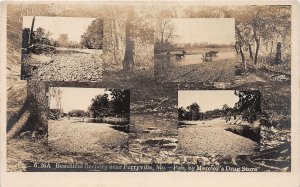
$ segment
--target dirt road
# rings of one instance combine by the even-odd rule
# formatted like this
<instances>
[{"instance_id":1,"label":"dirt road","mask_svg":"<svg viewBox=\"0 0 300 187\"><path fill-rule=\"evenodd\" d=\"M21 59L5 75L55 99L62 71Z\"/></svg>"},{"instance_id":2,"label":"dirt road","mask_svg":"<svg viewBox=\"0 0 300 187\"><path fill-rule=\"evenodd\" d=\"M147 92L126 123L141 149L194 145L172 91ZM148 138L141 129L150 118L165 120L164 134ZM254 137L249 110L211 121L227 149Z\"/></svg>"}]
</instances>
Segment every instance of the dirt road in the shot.
<instances>
[{"instance_id":1,"label":"dirt road","mask_svg":"<svg viewBox=\"0 0 300 187\"><path fill-rule=\"evenodd\" d=\"M226 124L224 119L220 118L216 118L216 119L204 121L192 121L188 123L192 124L180 129L178 133L179 146L182 152L192 155L199 155L207 153L217 155L229 155L233 156L238 155L246 155L254 153L258 145L257 143L247 138L240 136L228 131L224 130L230 126Z\"/></svg>"},{"instance_id":2,"label":"dirt road","mask_svg":"<svg viewBox=\"0 0 300 187\"><path fill-rule=\"evenodd\" d=\"M90 123L82 122L78 120L72 120L64 119L60 121L49 120L48 135L48 140L50 147L54 149L59 152L66 153L80 153L111 152L118 151L126 147L128 135L127 134L113 129L110 124L104 123Z\"/></svg>"}]
</instances>

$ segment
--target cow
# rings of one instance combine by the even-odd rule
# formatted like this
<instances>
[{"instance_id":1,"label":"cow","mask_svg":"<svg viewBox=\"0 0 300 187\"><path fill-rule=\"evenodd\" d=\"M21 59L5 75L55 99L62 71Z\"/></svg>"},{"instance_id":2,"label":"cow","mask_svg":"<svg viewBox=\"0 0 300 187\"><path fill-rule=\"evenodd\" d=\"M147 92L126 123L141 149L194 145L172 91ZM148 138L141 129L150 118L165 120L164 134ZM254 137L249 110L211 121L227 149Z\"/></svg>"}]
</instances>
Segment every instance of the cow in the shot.
<instances>
[{"instance_id":1,"label":"cow","mask_svg":"<svg viewBox=\"0 0 300 187\"><path fill-rule=\"evenodd\" d=\"M183 49L182 54L177 53L176 55L175 53L175 55L177 59L181 59L181 58L185 57L186 51L184 50Z\"/></svg>"},{"instance_id":2,"label":"cow","mask_svg":"<svg viewBox=\"0 0 300 187\"><path fill-rule=\"evenodd\" d=\"M205 57L216 57L218 52L219 51L210 51L205 53Z\"/></svg>"}]
</instances>

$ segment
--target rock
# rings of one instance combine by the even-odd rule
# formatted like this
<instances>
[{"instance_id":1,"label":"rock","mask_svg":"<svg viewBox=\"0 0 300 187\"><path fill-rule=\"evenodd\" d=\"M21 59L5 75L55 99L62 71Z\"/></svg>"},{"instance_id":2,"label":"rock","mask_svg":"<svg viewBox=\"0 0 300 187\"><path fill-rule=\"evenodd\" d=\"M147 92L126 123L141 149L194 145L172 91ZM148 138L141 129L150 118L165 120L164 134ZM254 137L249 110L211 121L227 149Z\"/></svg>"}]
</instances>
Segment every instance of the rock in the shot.
<instances>
[{"instance_id":1,"label":"rock","mask_svg":"<svg viewBox=\"0 0 300 187\"><path fill-rule=\"evenodd\" d=\"M152 131L148 130L143 130L142 133L150 133Z\"/></svg>"},{"instance_id":2,"label":"rock","mask_svg":"<svg viewBox=\"0 0 300 187\"><path fill-rule=\"evenodd\" d=\"M154 130L158 128L155 127L147 127L148 130Z\"/></svg>"},{"instance_id":3,"label":"rock","mask_svg":"<svg viewBox=\"0 0 300 187\"><path fill-rule=\"evenodd\" d=\"M156 144L160 144L160 145L164 144L173 143L177 143L178 141L177 139L173 138L168 138L160 137L158 138L152 138L148 139L143 142L145 144L149 144L151 145Z\"/></svg>"},{"instance_id":4,"label":"rock","mask_svg":"<svg viewBox=\"0 0 300 187\"><path fill-rule=\"evenodd\" d=\"M227 155L224 155L220 157L216 160L220 163L227 164L228 164L232 162L232 160L231 156Z\"/></svg>"},{"instance_id":5,"label":"rock","mask_svg":"<svg viewBox=\"0 0 300 187\"><path fill-rule=\"evenodd\" d=\"M177 144L175 143L167 143L169 144L165 144L161 145L161 148L170 149L176 149L177 148Z\"/></svg>"},{"instance_id":6,"label":"rock","mask_svg":"<svg viewBox=\"0 0 300 187\"><path fill-rule=\"evenodd\" d=\"M211 163L207 157L199 157L197 160L197 165L207 166L211 164Z\"/></svg>"}]
</instances>

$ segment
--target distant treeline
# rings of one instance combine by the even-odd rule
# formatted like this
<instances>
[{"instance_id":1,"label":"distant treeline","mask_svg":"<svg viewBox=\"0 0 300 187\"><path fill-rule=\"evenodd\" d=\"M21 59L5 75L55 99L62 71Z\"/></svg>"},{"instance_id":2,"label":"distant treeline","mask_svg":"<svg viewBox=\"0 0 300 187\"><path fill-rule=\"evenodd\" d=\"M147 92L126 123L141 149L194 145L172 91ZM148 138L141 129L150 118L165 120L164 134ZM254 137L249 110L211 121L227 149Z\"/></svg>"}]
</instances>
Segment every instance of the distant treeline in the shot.
<instances>
[{"instance_id":1,"label":"distant treeline","mask_svg":"<svg viewBox=\"0 0 300 187\"><path fill-rule=\"evenodd\" d=\"M83 110L72 110L66 114L65 112L64 116L77 117L86 117L97 118L110 117L129 118L130 112L130 94L129 90L119 90L109 89L111 98L107 93L103 94L100 94L94 97L91 101L91 105L89 106L87 111Z\"/></svg>"},{"instance_id":2,"label":"distant treeline","mask_svg":"<svg viewBox=\"0 0 300 187\"><path fill-rule=\"evenodd\" d=\"M236 120L237 116L241 116L243 121L248 121L249 123L253 123L258 117L261 112L260 101L260 92L258 91L235 91L235 95L239 96L239 100L235 105L235 106L231 108L226 104L223 105L222 109L215 109L210 111L202 112L200 107L198 103L196 102L193 103L185 108L181 107L178 110L178 115L179 121L188 120L201 120L217 118L222 117L227 117L229 120L229 117L233 117Z\"/></svg>"},{"instance_id":3,"label":"distant treeline","mask_svg":"<svg viewBox=\"0 0 300 187\"><path fill-rule=\"evenodd\" d=\"M35 30L33 31L32 36L32 41L30 41L30 28L23 28L22 31L22 48L27 48L31 45L47 45L55 47L77 48L99 49L103 49L103 20L101 19L95 19L87 29L87 31L81 35L81 41L79 42L69 40L69 36L65 33L61 33L57 39L50 38L53 33L52 33L41 27L39 27Z\"/></svg>"}]
</instances>

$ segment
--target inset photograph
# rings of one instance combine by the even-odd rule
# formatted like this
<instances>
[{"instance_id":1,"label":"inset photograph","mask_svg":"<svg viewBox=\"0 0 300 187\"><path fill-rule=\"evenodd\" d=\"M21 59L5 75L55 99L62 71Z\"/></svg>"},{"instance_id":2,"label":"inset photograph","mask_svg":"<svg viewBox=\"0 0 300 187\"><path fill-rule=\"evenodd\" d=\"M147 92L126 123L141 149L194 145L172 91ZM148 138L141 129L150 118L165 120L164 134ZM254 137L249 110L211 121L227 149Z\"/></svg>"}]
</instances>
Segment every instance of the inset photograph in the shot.
<instances>
[{"instance_id":1,"label":"inset photograph","mask_svg":"<svg viewBox=\"0 0 300 187\"><path fill-rule=\"evenodd\" d=\"M107 82L120 84L120 82L131 80L146 81L154 78L154 32L153 25L154 21L152 16L153 10L146 7L135 8L130 6L117 7L112 8L106 12L104 22L104 36L103 63L103 81Z\"/></svg>"},{"instance_id":2,"label":"inset photograph","mask_svg":"<svg viewBox=\"0 0 300 187\"><path fill-rule=\"evenodd\" d=\"M234 46L235 42L235 18L179 18L177 19L162 19L158 26L158 32L156 37L155 50L155 77L160 82L230 82L234 80L234 71L235 61L237 57L237 53Z\"/></svg>"},{"instance_id":3,"label":"inset photograph","mask_svg":"<svg viewBox=\"0 0 300 187\"><path fill-rule=\"evenodd\" d=\"M260 133L260 121L259 121L261 114L260 97L260 91L217 90L209 91L207 90L187 90L178 92L178 109L179 129L178 136L181 152L187 155L214 155L215 158L218 155L229 155L234 157L238 155L246 155L253 154L259 151Z\"/></svg>"},{"instance_id":4,"label":"inset photograph","mask_svg":"<svg viewBox=\"0 0 300 187\"><path fill-rule=\"evenodd\" d=\"M103 20L99 18L64 17L63 17L23 16L22 41L22 52L21 75L21 79L25 80L30 79L48 81L72 81L85 82L102 81L102 59L100 58L103 51Z\"/></svg>"},{"instance_id":5,"label":"inset photograph","mask_svg":"<svg viewBox=\"0 0 300 187\"><path fill-rule=\"evenodd\" d=\"M99 153L103 154L107 152L113 152L117 154L127 150L128 135L129 129L130 105L130 90L122 90L98 88L55 87L49 87L48 93L49 103L48 126L48 141L50 148L62 154L69 153L75 153L82 156L85 154L94 154Z\"/></svg>"}]
</instances>

